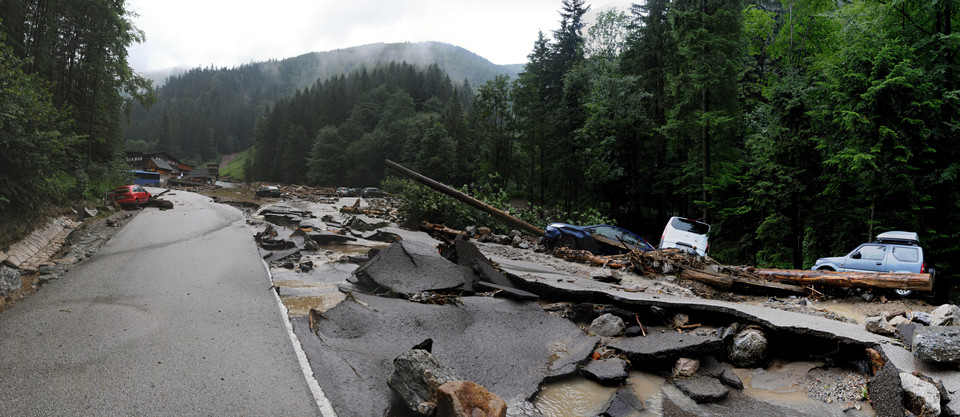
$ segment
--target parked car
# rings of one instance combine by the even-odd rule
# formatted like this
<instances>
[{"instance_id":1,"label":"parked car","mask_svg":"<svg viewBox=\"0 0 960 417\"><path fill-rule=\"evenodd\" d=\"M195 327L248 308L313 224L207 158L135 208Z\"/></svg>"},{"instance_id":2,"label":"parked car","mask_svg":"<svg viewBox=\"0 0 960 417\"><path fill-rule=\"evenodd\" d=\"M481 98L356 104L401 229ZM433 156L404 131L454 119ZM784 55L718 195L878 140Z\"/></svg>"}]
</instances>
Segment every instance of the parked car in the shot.
<instances>
[{"instance_id":1,"label":"parked car","mask_svg":"<svg viewBox=\"0 0 960 417\"><path fill-rule=\"evenodd\" d=\"M256 191L256 197L265 197L278 198L282 195L279 187L275 186L263 186Z\"/></svg>"},{"instance_id":2,"label":"parked car","mask_svg":"<svg viewBox=\"0 0 960 417\"><path fill-rule=\"evenodd\" d=\"M709 250L709 246L708 235L711 229L711 225L696 220L680 217L671 217L667 223L663 232L658 249L679 248L702 256L706 256Z\"/></svg>"},{"instance_id":3,"label":"parked car","mask_svg":"<svg viewBox=\"0 0 960 417\"><path fill-rule=\"evenodd\" d=\"M578 226L561 223L552 223L545 228L545 239L553 245L574 249L587 250L593 253L604 255L625 253L637 249L643 251L650 251L655 249L648 242L638 235L625 229L611 225Z\"/></svg>"},{"instance_id":4,"label":"parked car","mask_svg":"<svg viewBox=\"0 0 960 417\"><path fill-rule=\"evenodd\" d=\"M386 193L379 189L374 187L367 187L362 190L362 197L368 198L385 197Z\"/></svg>"},{"instance_id":5,"label":"parked car","mask_svg":"<svg viewBox=\"0 0 960 417\"><path fill-rule=\"evenodd\" d=\"M875 242L861 244L845 256L821 258L817 260L811 269L823 271L881 272L904 273L935 273L934 268L928 268L925 261L923 248L919 246L918 234L914 232L896 231L891 231L878 234ZM895 294L902 297L910 296L913 291L904 289L895 289Z\"/></svg>"},{"instance_id":6,"label":"parked car","mask_svg":"<svg viewBox=\"0 0 960 417\"><path fill-rule=\"evenodd\" d=\"M113 202L122 207L131 207L135 209L139 209L141 204L144 204L148 202L150 198L150 193L144 189L139 185L126 185L114 188L110 193L110 197Z\"/></svg>"},{"instance_id":7,"label":"parked car","mask_svg":"<svg viewBox=\"0 0 960 417\"><path fill-rule=\"evenodd\" d=\"M338 187L336 190L336 194L341 197L347 196L349 193L349 188L345 187Z\"/></svg>"}]
</instances>

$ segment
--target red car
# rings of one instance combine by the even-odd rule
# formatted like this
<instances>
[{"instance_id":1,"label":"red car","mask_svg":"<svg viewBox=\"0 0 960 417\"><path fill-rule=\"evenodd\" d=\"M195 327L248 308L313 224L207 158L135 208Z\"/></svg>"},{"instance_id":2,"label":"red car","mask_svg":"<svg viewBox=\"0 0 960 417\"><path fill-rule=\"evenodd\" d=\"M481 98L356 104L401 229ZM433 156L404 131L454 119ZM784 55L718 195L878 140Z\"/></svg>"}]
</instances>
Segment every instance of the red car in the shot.
<instances>
[{"instance_id":1,"label":"red car","mask_svg":"<svg viewBox=\"0 0 960 417\"><path fill-rule=\"evenodd\" d=\"M139 185L126 185L115 188L111 192L111 198L114 203L121 206L131 206L136 209L139 209L140 205L147 202L150 198L150 193L145 190Z\"/></svg>"}]
</instances>

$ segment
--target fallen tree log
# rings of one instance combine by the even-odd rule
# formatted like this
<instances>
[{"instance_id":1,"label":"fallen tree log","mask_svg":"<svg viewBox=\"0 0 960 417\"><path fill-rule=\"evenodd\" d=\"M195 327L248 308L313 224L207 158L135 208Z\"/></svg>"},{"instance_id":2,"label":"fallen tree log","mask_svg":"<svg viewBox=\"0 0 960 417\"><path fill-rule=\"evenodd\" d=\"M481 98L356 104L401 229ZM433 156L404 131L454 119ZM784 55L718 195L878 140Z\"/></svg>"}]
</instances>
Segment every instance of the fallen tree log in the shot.
<instances>
[{"instance_id":1,"label":"fallen tree log","mask_svg":"<svg viewBox=\"0 0 960 417\"><path fill-rule=\"evenodd\" d=\"M734 278L729 275L723 274L715 274L700 270L684 269L680 272L680 276L683 278L695 280L703 282L724 288L728 288L732 286Z\"/></svg>"},{"instance_id":2,"label":"fallen tree log","mask_svg":"<svg viewBox=\"0 0 960 417\"><path fill-rule=\"evenodd\" d=\"M934 283L934 278L933 274L897 273L838 272L831 271L793 270L771 269L749 269L750 272L763 279L783 281L803 285L827 285L845 287L868 287L892 289L904 289L920 291L932 291Z\"/></svg>"}]
</instances>

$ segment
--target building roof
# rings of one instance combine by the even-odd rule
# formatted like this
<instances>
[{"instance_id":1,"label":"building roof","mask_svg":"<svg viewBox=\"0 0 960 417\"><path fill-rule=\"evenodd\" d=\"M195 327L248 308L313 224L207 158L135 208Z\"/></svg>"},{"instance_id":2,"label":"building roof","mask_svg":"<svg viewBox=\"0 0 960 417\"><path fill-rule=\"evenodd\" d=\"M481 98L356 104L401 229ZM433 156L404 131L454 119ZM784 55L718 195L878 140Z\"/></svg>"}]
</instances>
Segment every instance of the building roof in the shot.
<instances>
[{"instance_id":1,"label":"building roof","mask_svg":"<svg viewBox=\"0 0 960 417\"><path fill-rule=\"evenodd\" d=\"M159 169L171 171L173 171L173 167L165 161L157 158L151 158L151 162Z\"/></svg>"}]
</instances>

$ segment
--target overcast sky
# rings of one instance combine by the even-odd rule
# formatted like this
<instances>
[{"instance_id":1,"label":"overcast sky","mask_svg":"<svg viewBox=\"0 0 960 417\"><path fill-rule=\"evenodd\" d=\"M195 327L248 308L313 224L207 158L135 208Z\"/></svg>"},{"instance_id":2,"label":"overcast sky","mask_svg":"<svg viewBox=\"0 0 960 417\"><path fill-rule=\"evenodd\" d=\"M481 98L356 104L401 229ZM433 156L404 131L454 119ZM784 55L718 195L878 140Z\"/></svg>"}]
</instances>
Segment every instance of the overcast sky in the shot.
<instances>
[{"instance_id":1,"label":"overcast sky","mask_svg":"<svg viewBox=\"0 0 960 417\"><path fill-rule=\"evenodd\" d=\"M548 37L559 27L561 0L243 0L127 0L128 9L138 14L133 23L146 34L146 42L131 47L129 61L134 70L141 72L160 70L180 66L193 67L202 66L231 67L251 62L292 57L306 53L332 50L374 43L437 41L461 46L497 64L525 63L540 30ZM626 11L631 0L587 0L593 9L615 6Z\"/></svg>"}]
</instances>

